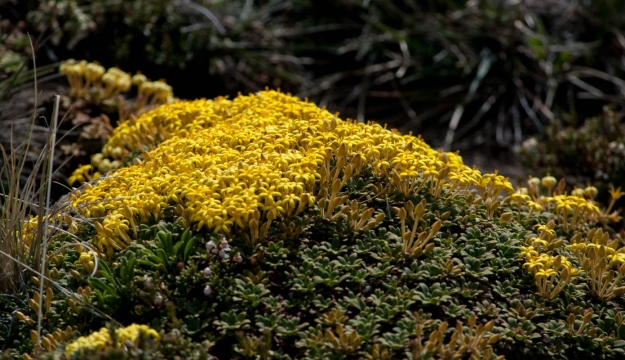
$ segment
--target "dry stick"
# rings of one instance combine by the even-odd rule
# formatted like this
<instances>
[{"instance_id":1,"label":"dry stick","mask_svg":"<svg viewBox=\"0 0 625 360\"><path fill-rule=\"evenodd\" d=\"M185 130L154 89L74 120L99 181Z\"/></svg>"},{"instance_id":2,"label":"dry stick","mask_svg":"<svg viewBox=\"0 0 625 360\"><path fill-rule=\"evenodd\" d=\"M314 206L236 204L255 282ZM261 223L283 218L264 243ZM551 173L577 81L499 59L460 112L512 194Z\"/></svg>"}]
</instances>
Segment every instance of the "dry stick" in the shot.
<instances>
[{"instance_id":1,"label":"dry stick","mask_svg":"<svg viewBox=\"0 0 625 360\"><path fill-rule=\"evenodd\" d=\"M46 213L44 221L44 229L43 242L41 250L41 269L40 274L45 274L46 264L47 243L48 241L47 232L50 213L49 205L50 201L52 181L52 175L54 164L54 154L56 139L56 132L58 117L58 113L60 102L60 95L56 94L54 96L54 104L52 116L51 131L49 139L49 150L47 187L46 196L46 201L45 205ZM39 295L39 303L37 329L38 338L37 339L37 348L41 348L41 333L43 310L43 290L45 281L42 277L40 280Z\"/></svg>"}]
</instances>

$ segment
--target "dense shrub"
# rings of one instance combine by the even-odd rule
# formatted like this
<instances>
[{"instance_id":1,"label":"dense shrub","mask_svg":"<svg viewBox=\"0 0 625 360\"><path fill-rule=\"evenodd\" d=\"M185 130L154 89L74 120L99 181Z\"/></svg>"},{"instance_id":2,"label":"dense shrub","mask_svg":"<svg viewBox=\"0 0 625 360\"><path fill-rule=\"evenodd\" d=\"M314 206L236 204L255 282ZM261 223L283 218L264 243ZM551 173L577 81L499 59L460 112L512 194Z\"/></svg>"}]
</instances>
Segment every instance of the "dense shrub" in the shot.
<instances>
[{"instance_id":1,"label":"dense shrub","mask_svg":"<svg viewBox=\"0 0 625 360\"><path fill-rule=\"evenodd\" d=\"M622 112L609 108L605 108L602 114L585 120L578 125L576 119L570 116L562 120L556 121L546 128L545 136L541 138L531 138L524 143L520 151L526 165L536 171L548 171L559 177L567 177L568 182L581 186L589 182L605 186L610 183L617 184L625 184L625 126Z\"/></svg>"}]
</instances>

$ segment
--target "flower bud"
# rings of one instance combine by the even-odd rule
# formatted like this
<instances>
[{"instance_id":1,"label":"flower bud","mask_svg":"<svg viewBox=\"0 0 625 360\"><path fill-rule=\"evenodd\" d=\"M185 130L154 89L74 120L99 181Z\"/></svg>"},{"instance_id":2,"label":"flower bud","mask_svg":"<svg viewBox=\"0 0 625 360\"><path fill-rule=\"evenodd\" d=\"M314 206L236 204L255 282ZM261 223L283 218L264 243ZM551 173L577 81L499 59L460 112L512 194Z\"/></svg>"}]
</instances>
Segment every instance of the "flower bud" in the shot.
<instances>
[{"instance_id":1,"label":"flower bud","mask_svg":"<svg viewBox=\"0 0 625 360\"><path fill-rule=\"evenodd\" d=\"M598 191L596 187L592 186L589 186L584 189L584 195L588 197L592 197L598 193Z\"/></svg>"},{"instance_id":2,"label":"flower bud","mask_svg":"<svg viewBox=\"0 0 625 360\"><path fill-rule=\"evenodd\" d=\"M541 183L540 179L532 177L528 180L528 184L529 184L535 188Z\"/></svg>"},{"instance_id":3,"label":"flower bud","mask_svg":"<svg viewBox=\"0 0 625 360\"><path fill-rule=\"evenodd\" d=\"M550 188L556 185L557 181L555 177L551 176L548 173L548 175L542 178L541 181L542 185L548 188Z\"/></svg>"},{"instance_id":4,"label":"flower bud","mask_svg":"<svg viewBox=\"0 0 625 360\"><path fill-rule=\"evenodd\" d=\"M212 290L210 286L211 285L207 285L204 289L203 291L205 296L210 296L212 294Z\"/></svg>"},{"instance_id":5,"label":"flower bud","mask_svg":"<svg viewBox=\"0 0 625 360\"><path fill-rule=\"evenodd\" d=\"M133 76L132 77L132 81L133 85L138 86L139 86L145 82L148 81L147 77L139 72Z\"/></svg>"},{"instance_id":6,"label":"flower bud","mask_svg":"<svg viewBox=\"0 0 625 360\"><path fill-rule=\"evenodd\" d=\"M20 320L25 321L27 319L26 315L25 315L19 311L16 311L15 314L16 318Z\"/></svg>"}]
</instances>

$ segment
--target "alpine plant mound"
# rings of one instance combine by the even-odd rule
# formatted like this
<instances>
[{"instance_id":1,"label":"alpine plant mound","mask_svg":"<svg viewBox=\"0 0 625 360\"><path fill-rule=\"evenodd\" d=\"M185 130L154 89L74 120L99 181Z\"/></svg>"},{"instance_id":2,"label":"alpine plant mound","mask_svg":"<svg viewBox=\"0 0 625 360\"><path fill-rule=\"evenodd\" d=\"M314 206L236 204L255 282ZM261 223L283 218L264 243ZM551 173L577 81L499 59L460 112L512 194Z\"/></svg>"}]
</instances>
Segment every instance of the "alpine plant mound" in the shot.
<instances>
[{"instance_id":1,"label":"alpine plant mound","mask_svg":"<svg viewBox=\"0 0 625 360\"><path fill-rule=\"evenodd\" d=\"M276 91L266 91L230 99L176 101L120 123L99 156L121 166L76 190L68 197L65 215L53 219L66 230L53 236L49 251L49 277L69 291L61 294L51 281L46 283L43 339L34 334L38 292L31 291L31 306L21 310L12 353L44 358L63 357L71 359L144 358L366 359L615 358L625 356L624 300L625 250L606 224L616 216L601 210L593 200L597 190L591 187L570 192L553 177L529 178L526 187L516 189L500 173L486 174L464 164L458 153L435 151L420 138L375 124L344 120L314 104ZM26 224L25 233L37 231L36 219ZM38 339L45 351L32 350Z\"/></svg>"}]
</instances>

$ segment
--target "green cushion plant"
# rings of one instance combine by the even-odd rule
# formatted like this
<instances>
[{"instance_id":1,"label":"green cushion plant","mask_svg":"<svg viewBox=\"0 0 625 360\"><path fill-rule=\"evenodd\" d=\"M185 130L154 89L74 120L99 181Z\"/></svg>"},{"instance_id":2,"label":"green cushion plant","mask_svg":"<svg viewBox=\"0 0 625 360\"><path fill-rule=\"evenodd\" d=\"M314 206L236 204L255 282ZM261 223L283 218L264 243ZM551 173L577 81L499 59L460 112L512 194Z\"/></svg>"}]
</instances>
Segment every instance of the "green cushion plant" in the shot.
<instances>
[{"instance_id":1,"label":"green cushion plant","mask_svg":"<svg viewBox=\"0 0 625 360\"><path fill-rule=\"evenodd\" d=\"M594 189L570 194L552 177L529 180L526 187L515 190L505 177L465 166L459 154L432 150L422 139L376 125L345 121L311 103L273 90L230 99L177 101L123 122L112 135L101 156L125 165L75 190L66 200L67 212L56 220L67 230L54 236L49 249L49 281L45 295L33 291L30 306L15 314L19 325L7 339L15 354L31 353L25 357L88 359L121 358L265 358L381 359L404 358L617 358L625 355L625 326L623 322L625 254L618 242L596 225L607 219L593 201ZM40 340L33 324L42 302L45 331ZM39 339L45 352L30 351ZM25 225L36 230L35 219ZM60 296L58 288L70 290Z\"/></svg>"}]
</instances>

